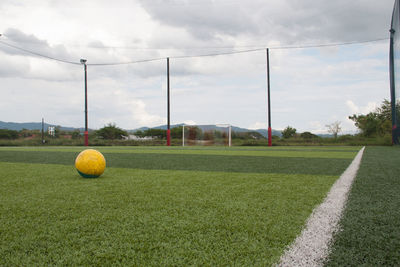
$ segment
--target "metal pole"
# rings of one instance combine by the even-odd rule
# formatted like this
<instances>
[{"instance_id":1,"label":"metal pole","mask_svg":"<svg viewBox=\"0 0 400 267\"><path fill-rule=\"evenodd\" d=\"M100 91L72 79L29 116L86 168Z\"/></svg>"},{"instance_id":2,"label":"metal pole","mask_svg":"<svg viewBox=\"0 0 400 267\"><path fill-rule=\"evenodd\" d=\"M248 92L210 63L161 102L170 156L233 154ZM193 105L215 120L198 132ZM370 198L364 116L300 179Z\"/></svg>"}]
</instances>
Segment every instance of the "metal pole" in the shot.
<instances>
[{"instance_id":1,"label":"metal pole","mask_svg":"<svg viewBox=\"0 0 400 267\"><path fill-rule=\"evenodd\" d=\"M184 130L185 126L184 124L182 127L182 146L185 146L185 139L184 141L185 137Z\"/></svg>"},{"instance_id":2,"label":"metal pole","mask_svg":"<svg viewBox=\"0 0 400 267\"><path fill-rule=\"evenodd\" d=\"M231 147L231 125L229 125L229 132L228 136L229 140L229 147Z\"/></svg>"},{"instance_id":3,"label":"metal pole","mask_svg":"<svg viewBox=\"0 0 400 267\"><path fill-rule=\"evenodd\" d=\"M42 118L42 134L41 132L42 138L42 144L44 144L44 118Z\"/></svg>"},{"instance_id":4,"label":"metal pole","mask_svg":"<svg viewBox=\"0 0 400 267\"><path fill-rule=\"evenodd\" d=\"M171 139L170 122L170 78L169 61L169 57L167 57L167 146L170 146L171 144Z\"/></svg>"},{"instance_id":5,"label":"metal pole","mask_svg":"<svg viewBox=\"0 0 400 267\"><path fill-rule=\"evenodd\" d=\"M266 49L267 61L267 82L268 108L268 146L272 146L272 136L271 119L271 112L270 93L270 76L269 57L269 48Z\"/></svg>"},{"instance_id":6,"label":"metal pole","mask_svg":"<svg viewBox=\"0 0 400 267\"><path fill-rule=\"evenodd\" d=\"M85 63L84 67L85 71L85 134L85 146L88 146L88 107L87 90L87 66Z\"/></svg>"},{"instance_id":7,"label":"metal pole","mask_svg":"<svg viewBox=\"0 0 400 267\"><path fill-rule=\"evenodd\" d=\"M396 87L395 81L394 74L395 76L394 61L394 38L395 30L391 28L390 33L390 58L389 62L390 76L390 81L391 101L391 105L392 125L392 144L398 144L398 138L396 134L397 130L397 123L396 104L395 85Z\"/></svg>"},{"instance_id":8,"label":"metal pole","mask_svg":"<svg viewBox=\"0 0 400 267\"><path fill-rule=\"evenodd\" d=\"M84 74L85 92L85 124L84 141L84 145L86 146L90 145L88 143L88 109L87 92L87 63L86 65L87 60L83 59L80 60L80 61L84 66Z\"/></svg>"}]
</instances>

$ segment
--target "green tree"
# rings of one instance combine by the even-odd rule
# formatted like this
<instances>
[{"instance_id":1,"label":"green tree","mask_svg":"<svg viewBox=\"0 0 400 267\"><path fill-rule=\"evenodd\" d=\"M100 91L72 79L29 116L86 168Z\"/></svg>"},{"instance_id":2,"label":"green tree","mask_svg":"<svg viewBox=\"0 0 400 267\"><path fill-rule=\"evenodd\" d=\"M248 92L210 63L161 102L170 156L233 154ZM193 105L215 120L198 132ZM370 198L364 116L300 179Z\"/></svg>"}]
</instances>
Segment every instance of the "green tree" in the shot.
<instances>
[{"instance_id":1,"label":"green tree","mask_svg":"<svg viewBox=\"0 0 400 267\"><path fill-rule=\"evenodd\" d=\"M318 136L314 134L311 134L313 133L306 131L308 132L304 132L300 134L300 137L304 139L314 139L318 138Z\"/></svg>"},{"instance_id":2,"label":"green tree","mask_svg":"<svg viewBox=\"0 0 400 267\"><path fill-rule=\"evenodd\" d=\"M265 139L265 137L261 134L260 133L255 131L243 132L238 132L232 131L232 139L238 139L247 140L245 139L256 140Z\"/></svg>"},{"instance_id":3,"label":"green tree","mask_svg":"<svg viewBox=\"0 0 400 267\"><path fill-rule=\"evenodd\" d=\"M204 134L203 138L205 139L203 140L207 140L211 141L214 140L214 136L213 131L205 131Z\"/></svg>"},{"instance_id":4,"label":"green tree","mask_svg":"<svg viewBox=\"0 0 400 267\"><path fill-rule=\"evenodd\" d=\"M340 126L341 122L337 121L336 121L331 124L325 126L328 128L328 132L332 134L333 134L334 138L337 139L338 133L342 130Z\"/></svg>"},{"instance_id":5,"label":"green tree","mask_svg":"<svg viewBox=\"0 0 400 267\"><path fill-rule=\"evenodd\" d=\"M17 139L18 137L18 131L5 129L0 129L0 139L9 139L9 140L13 139Z\"/></svg>"},{"instance_id":6,"label":"green tree","mask_svg":"<svg viewBox=\"0 0 400 267\"><path fill-rule=\"evenodd\" d=\"M392 128L391 116L392 112L391 107L391 102L385 99L382 103L382 105L375 110L365 115L363 114L357 115L356 113L349 117L349 119L354 121L355 125L360 131L363 136L370 137L379 136L383 136L387 134L391 134ZM400 119L400 106L398 102L396 105L396 116Z\"/></svg>"},{"instance_id":7,"label":"green tree","mask_svg":"<svg viewBox=\"0 0 400 267\"><path fill-rule=\"evenodd\" d=\"M55 138L59 138L60 136L61 134L62 136L61 127L62 126L56 126L55 129Z\"/></svg>"},{"instance_id":8,"label":"green tree","mask_svg":"<svg viewBox=\"0 0 400 267\"><path fill-rule=\"evenodd\" d=\"M356 127L360 130L362 135L367 137L371 137L377 135L379 127L379 123L380 123L379 119L376 113L375 112L371 112L366 115L358 115L354 114L353 116L349 116L349 119L354 121Z\"/></svg>"},{"instance_id":9,"label":"green tree","mask_svg":"<svg viewBox=\"0 0 400 267\"><path fill-rule=\"evenodd\" d=\"M31 130L23 128L23 129L19 131L19 135L24 138L31 137L38 134L39 132L39 130Z\"/></svg>"},{"instance_id":10,"label":"green tree","mask_svg":"<svg viewBox=\"0 0 400 267\"><path fill-rule=\"evenodd\" d=\"M249 132L247 134L248 138L253 139L259 140L262 139L266 139L261 133L254 131Z\"/></svg>"},{"instance_id":11,"label":"green tree","mask_svg":"<svg viewBox=\"0 0 400 267\"><path fill-rule=\"evenodd\" d=\"M138 131L134 132L134 135L138 137L144 137L145 136L143 131L141 130L136 130Z\"/></svg>"},{"instance_id":12,"label":"green tree","mask_svg":"<svg viewBox=\"0 0 400 267\"><path fill-rule=\"evenodd\" d=\"M177 139L182 139L182 131L183 127L181 126L179 127L175 127L171 129L171 137Z\"/></svg>"},{"instance_id":13,"label":"green tree","mask_svg":"<svg viewBox=\"0 0 400 267\"><path fill-rule=\"evenodd\" d=\"M290 126L287 126L282 132L282 137L286 139L295 136L297 130L294 128Z\"/></svg>"},{"instance_id":14,"label":"green tree","mask_svg":"<svg viewBox=\"0 0 400 267\"><path fill-rule=\"evenodd\" d=\"M79 139L81 136L80 131L78 130L74 130L71 134L72 139Z\"/></svg>"},{"instance_id":15,"label":"green tree","mask_svg":"<svg viewBox=\"0 0 400 267\"><path fill-rule=\"evenodd\" d=\"M391 101L384 99L382 103L381 107L378 107L375 112L376 112L381 120L387 120L391 121L392 111L391 105ZM400 109L399 104L398 102L396 106L397 114L400 115Z\"/></svg>"},{"instance_id":16,"label":"green tree","mask_svg":"<svg viewBox=\"0 0 400 267\"><path fill-rule=\"evenodd\" d=\"M199 127L195 126L188 126L188 132L187 136L188 140L195 140L202 139L203 133L203 132Z\"/></svg>"},{"instance_id":17,"label":"green tree","mask_svg":"<svg viewBox=\"0 0 400 267\"><path fill-rule=\"evenodd\" d=\"M147 129L149 130L145 130L143 133L144 136L149 136L158 138L162 139L166 138L166 130L160 129Z\"/></svg>"},{"instance_id":18,"label":"green tree","mask_svg":"<svg viewBox=\"0 0 400 267\"><path fill-rule=\"evenodd\" d=\"M128 136L128 133L120 128L116 127L116 124L110 123L108 124L102 128L96 131L96 136L100 137L100 138L112 140L118 139L122 139L124 135L125 136Z\"/></svg>"}]
</instances>

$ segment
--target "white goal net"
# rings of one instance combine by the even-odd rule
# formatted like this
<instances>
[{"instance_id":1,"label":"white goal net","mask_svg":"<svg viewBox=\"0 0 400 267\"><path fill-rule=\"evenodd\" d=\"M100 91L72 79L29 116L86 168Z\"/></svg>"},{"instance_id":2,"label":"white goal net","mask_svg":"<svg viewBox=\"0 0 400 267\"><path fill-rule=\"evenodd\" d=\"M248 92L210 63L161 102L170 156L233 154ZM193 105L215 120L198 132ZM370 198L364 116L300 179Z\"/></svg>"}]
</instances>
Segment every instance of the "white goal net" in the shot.
<instances>
[{"instance_id":1,"label":"white goal net","mask_svg":"<svg viewBox=\"0 0 400 267\"><path fill-rule=\"evenodd\" d=\"M215 125L182 125L182 146L211 146L215 145L228 146L232 146L232 134L231 125L227 124L219 124Z\"/></svg>"}]
</instances>

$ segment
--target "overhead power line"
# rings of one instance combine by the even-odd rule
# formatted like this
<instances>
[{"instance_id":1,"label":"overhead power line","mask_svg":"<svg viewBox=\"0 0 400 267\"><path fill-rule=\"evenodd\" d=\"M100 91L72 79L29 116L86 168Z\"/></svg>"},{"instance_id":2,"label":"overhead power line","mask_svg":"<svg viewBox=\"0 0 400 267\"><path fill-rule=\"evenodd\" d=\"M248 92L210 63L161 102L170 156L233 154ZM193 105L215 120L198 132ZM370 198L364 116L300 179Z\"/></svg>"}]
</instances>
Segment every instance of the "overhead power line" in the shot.
<instances>
[{"instance_id":1,"label":"overhead power line","mask_svg":"<svg viewBox=\"0 0 400 267\"><path fill-rule=\"evenodd\" d=\"M135 64L140 63L151 62L156 61L163 60L166 58L164 57L162 58L157 58L141 60L131 61L122 62L108 63L89 63L86 65L97 66L107 66L122 65Z\"/></svg>"},{"instance_id":2,"label":"overhead power line","mask_svg":"<svg viewBox=\"0 0 400 267\"><path fill-rule=\"evenodd\" d=\"M0 44L2 44L4 45L27 53L30 54L45 58L56 61L64 63L72 64L77 65L82 65L79 63L75 62L61 59L45 55L37 52L19 47L16 46L2 41L0 41Z\"/></svg>"},{"instance_id":3,"label":"overhead power line","mask_svg":"<svg viewBox=\"0 0 400 267\"><path fill-rule=\"evenodd\" d=\"M369 40L362 41L346 42L339 43L323 44L313 44L309 45L293 46L286 46L274 47L270 47L270 49L276 49L274 50L283 49L297 49L312 48L331 47L340 46L351 45L368 43L384 41L385 40L389 40L389 38L387 37L385 38L381 38Z\"/></svg>"},{"instance_id":4,"label":"overhead power line","mask_svg":"<svg viewBox=\"0 0 400 267\"><path fill-rule=\"evenodd\" d=\"M384 41L390 38L379 38L377 39L367 40L363 41L345 42L340 43L322 44L301 45L297 46L284 46L268 47L272 50L293 49L318 48L343 46L369 43ZM226 55L238 54L254 52L259 51L264 51L268 46L259 46L260 48L251 49L245 50L237 50L228 52L224 52L205 54L190 55L174 56L168 57L171 59L200 58L203 57L212 57ZM76 65L81 65L81 63L62 59L53 57L46 55L30 50L19 47L0 40L0 44L22 51L26 53L52 60L64 63ZM86 65L97 66L109 66L124 65L157 61L166 59L166 57L161 58L154 58L150 59L136 60L121 62L99 63L89 63ZM234 49L234 47L231 48Z\"/></svg>"},{"instance_id":5,"label":"overhead power line","mask_svg":"<svg viewBox=\"0 0 400 267\"><path fill-rule=\"evenodd\" d=\"M276 50L285 49L298 49L313 48L330 47L341 46L359 44L377 42L385 40L387 40L390 38L381 38L379 39L369 40L365 41L351 42L340 43L328 44L306 45L298 46L285 46L269 47L270 51L272 49ZM263 47L261 48L252 49L246 50L242 50L227 52L213 53L207 54L193 55L175 56L169 58L173 59L189 58L208 57L234 54L247 53L259 51L263 51L268 47Z\"/></svg>"},{"instance_id":6,"label":"overhead power line","mask_svg":"<svg viewBox=\"0 0 400 267\"><path fill-rule=\"evenodd\" d=\"M198 50L223 49L236 49L240 48L247 49L251 49L252 52L254 48L255 49L263 49L267 48L274 49L290 49L313 48L329 46L339 46L346 45L359 44L387 40L390 38L386 37L385 38L381 38L363 41L358 41L337 43L321 44L299 45L276 46L260 45L246 45L224 46L204 46L182 47L152 47L130 46L95 46L89 45L85 46L83 45L79 45L69 44L68 47L74 47L92 49L115 49L138 50ZM35 42L23 42L25 43L34 44L38 44Z\"/></svg>"}]
</instances>

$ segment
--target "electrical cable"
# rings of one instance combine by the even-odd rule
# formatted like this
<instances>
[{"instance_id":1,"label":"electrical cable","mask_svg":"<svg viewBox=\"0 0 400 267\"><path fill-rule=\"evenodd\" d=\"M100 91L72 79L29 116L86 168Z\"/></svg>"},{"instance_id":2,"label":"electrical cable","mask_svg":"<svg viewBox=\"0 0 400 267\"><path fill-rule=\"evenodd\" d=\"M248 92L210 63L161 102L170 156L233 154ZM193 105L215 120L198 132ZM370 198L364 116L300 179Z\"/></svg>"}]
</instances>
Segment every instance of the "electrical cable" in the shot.
<instances>
[{"instance_id":1,"label":"electrical cable","mask_svg":"<svg viewBox=\"0 0 400 267\"><path fill-rule=\"evenodd\" d=\"M166 58L152 58L154 59L149 59L133 61L122 62L110 63L89 63L86 65L95 66L107 66L124 65L140 63L150 62L163 60Z\"/></svg>"},{"instance_id":2,"label":"electrical cable","mask_svg":"<svg viewBox=\"0 0 400 267\"><path fill-rule=\"evenodd\" d=\"M379 38L377 39L367 40L363 41L345 42L341 43L325 44L303 45L299 46L286 46L268 47L272 50L297 49L313 48L332 47L349 45L362 44L382 41L390 39L388 38ZM236 54L247 53L266 50L267 46L262 48L243 50L239 50L227 52L213 53L208 54L192 55L172 56L167 58L174 59L196 58L207 57L211 57ZM49 56L30 50L26 49L7 43L3 41L0 41L0 44L2 44L24 52L51 60L59 61L59 62L76 65L81 65L81 63L65 60ZM157 58L140 60L132 61L121 62L99 63L88 63L85 65L96 66L112 66L133 64L140 63L150 62L163 60L168 57L164 57L162 58Z\"/></svg>"},{"instance_id":3,"label":"electrical cable","mask_svg":"<svg viewBox=\"0 0 400 267\"><path fill-rule=\"evenodd\" d=\"M243 53L247 53L259 51L265 50L265 48L259 48L257 49L243 50L227 52L214 53L208 54L193 55L175 56L169 57L172 59L181 59L187 58L206 57L211 57L225 55L238 54Z\"/></svg>"},{"instance_id":4,"label":"electrical cable","mask_svg":"<svg viewBox=\"0 0 400 267\"><path fill-rule=\"evenodd\" d=\"M288 46L274 47L270 47L270 49L278 50L281 49L299 49L312 48L331 47L340 46L351 45L368 43L377 42L391 39L387 37L385 38L381 38L369 40L362 41L346 42L341 43L323 44L308 45L296 46Z\"/></svg>"},{"instance_id":5,"label":"electrical cable","mask_svg":"<svg viewBox=\"0 0 400 267\"><path fill-rule=\"evenodd\" d=\"M2 44L6 46L11 47L18 50L23 51L30 54L45 58L52 60L58 61L64 63L78 65L82 65L79 63L70 61L57 58L49 56L39 53L26 49L16 46L13 45L5 42L4 41L0 41L0 44Z\"/></svg>"},{"instance_id":6,"label":"electrical cable","mask_svg":"<svg viewBox=\"0 0 400 267\"><path fill-rule=\"evenodd\" d=\"M350 45L368 43L381 41L390 39L388 38L381 38L377 39L364 41L352 42L341 43L329 44L308 45L298 46L291 46L273 47L269 47L269 49L279 50L282 49L298 49L313 48L330 47L339 46ZM208 57L234 54L247 53L259 51L263 51L268 47L262 48L253 49L247 50L241 50L237 51L225 52L210 54L196 55L190 56L192 55L182 56L174 56L169 58L174 59L190 58L201 57Z\"/></svg>"}]
</instances>

